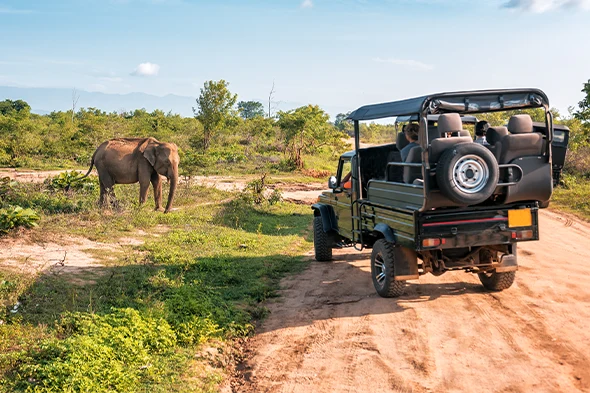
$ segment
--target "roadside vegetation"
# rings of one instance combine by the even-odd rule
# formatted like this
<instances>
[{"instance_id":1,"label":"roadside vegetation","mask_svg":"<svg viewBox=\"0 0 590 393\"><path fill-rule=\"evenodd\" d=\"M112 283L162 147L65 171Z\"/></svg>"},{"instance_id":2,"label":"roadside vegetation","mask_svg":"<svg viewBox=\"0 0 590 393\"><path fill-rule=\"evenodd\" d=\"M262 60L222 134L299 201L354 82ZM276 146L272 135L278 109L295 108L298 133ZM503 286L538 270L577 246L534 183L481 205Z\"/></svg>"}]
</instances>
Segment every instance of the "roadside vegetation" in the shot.
<instances>
[{"instance_id":1,"label":"roadside vegetation","mask_svg":"<svg viewBox=\"0 0 590 393\"><path fill-rule=\"evenodd\" d=\"M312 247L309 233L310 207L282 202L280 191L267 189L278 182L322 182L335 168L338 155L347 148L343 141L352 132L345 114L339 114L333 124L321 108L311 105L284 112L268 113L260 102L239 101L223 81L205 83L191 119L160 111L108 113L93 108L39 115L33 114L25 101L0 101L0 167L39 169L85 169L97 145L112 137L150 136L179 145L181 156L181 169L185 182L177 189L176 211L166 214L152 212L150 201L144 206L137 205L138 185L116 187L119 204L108 211L97 208L99 189L96 176L78 182L77 172L65 172L40 184L24 184L0 178L0 236L9 241L66 242L78 238L107 245L85 251L100 263L84 269L67 269L67 253L62 261L27 270L26 258L0 269L0 392L213 392L228 375L225 370L236 359L235 344L252 333L254 325L268 313L261 302L276 295L280 278L307 265L303 254ZM565 117L555 113L556 121L571 128L570 146L562 183L555 191L553 205L590 218L590 80L584 87L586 98ZM197 185L195 175L239 175L249 182L243 191L226 192ZM394 142L396 131L394 125L362 124L367 143ZM508 120L493 114L485 118L493 124L502 124ZM531 111L536 121L542 113Z\"/></svg>"},{"instance_id":2,"label":"roadside vegetation","mask_svg":"<svg viewBox=\"0 0 590 393\"><path fill-rule=\"evenodd\" d=\"M281 202L279 191L268 192L264 179L253 180L243 192L230 193L185 183L178 189L177 210L169 214L154 213L150 207L136 205L137 189L131 186L117 188L119 206L111 211L100 211L96 205L98 191L95 177L81 187L69 187L63 175L41 184L12 184L2 198L3 203L24 205L39 212L38 227L11 236L27 236L31 242L79 235L111 245L94 251L94 256L102 263L82 272L50 268L42 273L0 268L0 301L3 311L0 320L0 391L71 392L87 391L206 392L216 390L224 375L221 369L231 361L232 353L230 341L248 336L257 320L267 315L261 302L275 295L279 279L287 273L299 271L306 263L302 254L311 247L307 228L311 219L309 207ZM124 237L141 239L142 245L122 245L117 242Z\"/></svg>"}]
</instances>

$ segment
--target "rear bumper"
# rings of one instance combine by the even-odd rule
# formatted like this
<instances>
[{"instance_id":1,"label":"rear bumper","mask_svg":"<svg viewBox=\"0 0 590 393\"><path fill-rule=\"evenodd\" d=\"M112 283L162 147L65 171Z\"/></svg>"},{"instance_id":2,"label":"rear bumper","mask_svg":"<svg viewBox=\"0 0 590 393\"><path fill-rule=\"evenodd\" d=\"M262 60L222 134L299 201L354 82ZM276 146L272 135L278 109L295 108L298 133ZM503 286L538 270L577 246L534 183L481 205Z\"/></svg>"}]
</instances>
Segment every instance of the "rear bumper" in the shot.
<instances>
[{"instance_id":1,"label":"rear bumper","mask_svg":"<svg viewBox=\"0 0 590 393\"><path fill-rule=\"evenodd\" d=\"M538 204L530 204L480 208L463 211L456 210L447 212L432 211L421 214L416 222L417 228L416 251L423 251L441 249L450 249L494 245L509 244L518 242L539 240ZM435 246L427 247L423 241L434 238Z\"/></svg>"}]
</instances>

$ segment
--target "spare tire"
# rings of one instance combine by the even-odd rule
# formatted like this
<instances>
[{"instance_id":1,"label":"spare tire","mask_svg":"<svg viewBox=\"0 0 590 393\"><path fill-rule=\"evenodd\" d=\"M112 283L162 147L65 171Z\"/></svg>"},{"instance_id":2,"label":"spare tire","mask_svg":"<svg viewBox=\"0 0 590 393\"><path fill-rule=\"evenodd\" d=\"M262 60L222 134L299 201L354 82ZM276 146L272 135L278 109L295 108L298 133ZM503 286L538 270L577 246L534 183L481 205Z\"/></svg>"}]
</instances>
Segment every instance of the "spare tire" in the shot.
<instances>
[{"instance_id":1,"label":"spare tire","mask_svg":"<svg viewBox=\"0 0 590 393\"><path fill-rule=\"evenodd\" d=\"M482 145L475 143L461 143L451 147L443 152L437 164L436 177L439 188L444 195L454 202L463 205L473 205L481 203L488 199L493 193L497 186L499 175L498 163L492 152Z\"/></svg>"}]
</instances>

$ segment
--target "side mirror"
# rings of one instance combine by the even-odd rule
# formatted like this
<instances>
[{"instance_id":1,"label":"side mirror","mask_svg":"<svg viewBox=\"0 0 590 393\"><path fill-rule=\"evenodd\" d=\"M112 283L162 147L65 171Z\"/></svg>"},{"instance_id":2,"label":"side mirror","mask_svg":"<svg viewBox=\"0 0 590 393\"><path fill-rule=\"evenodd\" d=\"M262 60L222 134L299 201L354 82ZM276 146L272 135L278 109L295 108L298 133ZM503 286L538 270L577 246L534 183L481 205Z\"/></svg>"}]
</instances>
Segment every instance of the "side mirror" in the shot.
<instances>
[{"instance_id":1,"label":"side mirror","mask_svg":"<svg viewBox=\"0 0 590 393\"><path fill-rule=\"evenodd\" d=\"M331 176L328 181L328 187L333 190L337 189L338 188L338 184L336 176Z\"/></svg>"}]
</instances>

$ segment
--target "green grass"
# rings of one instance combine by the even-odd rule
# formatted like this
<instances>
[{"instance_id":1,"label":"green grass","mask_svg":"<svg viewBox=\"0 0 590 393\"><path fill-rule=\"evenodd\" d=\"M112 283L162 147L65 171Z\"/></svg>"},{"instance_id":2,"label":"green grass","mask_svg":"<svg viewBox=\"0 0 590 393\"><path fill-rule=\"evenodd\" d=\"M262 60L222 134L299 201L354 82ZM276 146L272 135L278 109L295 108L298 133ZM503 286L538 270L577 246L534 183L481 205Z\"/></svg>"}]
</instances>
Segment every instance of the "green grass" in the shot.
<instances>
[{"instance_id":1,"label":"green grass","mask_svg":"<svg viewBox=\"0 0 590 393\"><path fill-rule=\"evenodd\" d=\"M153 211L153 200L145 206L137 206L137 186L118 186L116 191L120 204L114 211L101 211L96 206L97 190L52 191L40 185L18 185L7 197L13 202L40 201L38 205L30 202L41 214L40 227L29 231L30 237L42 239L64 235L75 235L114 244L111 250L95 250L94 255L112 258L107 264L87 269L84 273L55 271L39 275L25 275L0 270L0 299L5 310L0 327L0 391L71 392L143 391L148 392L213 392L224 376L222 370L212 370L194 358L200 345L216 345L251 334L255 321L268 313L260 302L276 295L279 281L284 275L301 270L307 263L302 254L311 247L308 231L312 211L306 206L284 203L254 206L229 193L203 187L182 185L174 206L179 209L168 214ZM120 237L136 237L145 240L144 245L119 247L116 243ZM10 312L18 300L18 312Z\"/></svg>"},{"instance_id":2,"label":"green grass","mask_svg":"<svg viewBox=\"0 0 590 393\"><path fill-rule=\"evenodd\" d=\"M553 193L551 206L574 214L586 220L590 220L590 180L580 177L572 176L565 174L562 181L562 186L555 188Z\"/></svg>"}]
</instances>

